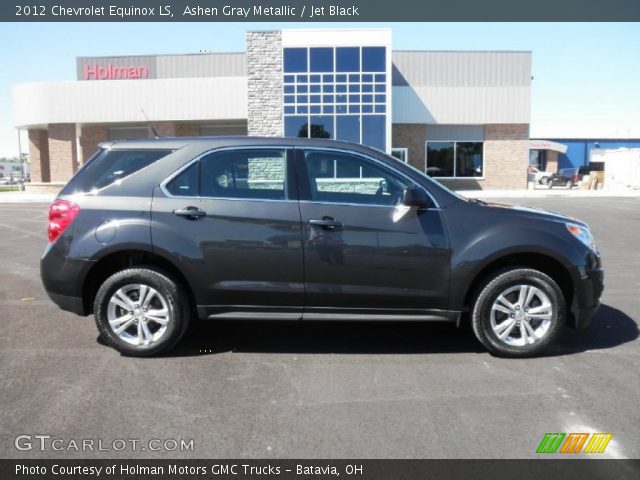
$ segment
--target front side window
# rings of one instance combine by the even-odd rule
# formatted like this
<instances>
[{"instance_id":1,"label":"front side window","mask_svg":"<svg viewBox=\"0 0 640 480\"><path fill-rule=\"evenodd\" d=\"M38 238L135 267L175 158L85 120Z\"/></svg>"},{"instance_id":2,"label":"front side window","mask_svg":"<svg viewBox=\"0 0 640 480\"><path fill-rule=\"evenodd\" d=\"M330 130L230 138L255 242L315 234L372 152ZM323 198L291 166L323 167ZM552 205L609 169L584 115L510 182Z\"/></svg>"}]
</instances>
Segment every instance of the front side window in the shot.
<instances>
[{"instance_id":1,"label":"front side window","mask_svg":"<svg viewBox=\"0 0 640 480\"><path fill-rule=\"evenodd\" d=\"M330 151L305 151L305 159L311 193L311 201L351 204L396 206L401 202L403 192L409 185L408 181L374 162L363 157L346 153Z\"/></svg>"},{"instance_id":2,"label":"front side window","mask_svg":"<svg viewBox=\"0 0 640 480\"><path fill-rule=\"evenodd\" d=\"M286 151L282 149L252 149L250 150L232 150L212 153L203 158L200 162L200 188L202 196L216 198L238 198L284 200L286 196Z\"/></svg>"},{"instance_id":3,"label":"front side window","mask_svg":"<svg viewBox=\"0 0 640 480\"><path fill-rule=\"evenodd\" d=\"M427 142L426 155L426 173L433 177L448 177L463 178L482 177L484 168L483 161L483 142L471 142L453 141L449 142L435 141Z\"/></svg>"}]
</instances>

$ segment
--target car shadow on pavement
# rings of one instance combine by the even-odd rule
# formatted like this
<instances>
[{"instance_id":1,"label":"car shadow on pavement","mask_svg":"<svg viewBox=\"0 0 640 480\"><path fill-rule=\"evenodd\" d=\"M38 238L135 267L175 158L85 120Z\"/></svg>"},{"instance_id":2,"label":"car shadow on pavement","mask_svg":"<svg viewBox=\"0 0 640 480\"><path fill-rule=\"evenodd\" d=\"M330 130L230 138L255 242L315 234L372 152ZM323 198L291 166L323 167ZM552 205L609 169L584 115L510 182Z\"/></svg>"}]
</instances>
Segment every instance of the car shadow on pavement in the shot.
<instances>
[{"instance_id":1,"label":"car shadow on pavement","mask_svg":"<svg viewBox=\"0 0 640 480\"><path fill-rule=\"evenodd\" d=\"M168 356L196 356L229 352L280 353L401 354L486 353L484 349L476 340L468 325L464 325L458 330L453 324L417 322L307 322L245 320L241 321L210 321L196 322ZM608 305L602 305L588 330L577 331L567 328L562 333L559 341L542 355L547 357L577 353L589 350L599 350L613 348L636 339L639 334L637 323L623 312Z\"/></svg>"},{"instance_id":2,"label":"car shadow on pavement","mask_svg":"<svg viewBox=\"0 0 640 480\"><path fill-rule=\"evenodd\" d=\"M471 352L481 352L482 348L468 329L456 329L455 325L443 323L393 322L359 322L275 321L243 320L241 321L203 321L193 325L176 347L167 355L172 356L187 356L213 354L226 352L281 353L400 354Z\"/></svg>"},{"instance_id":3,"label":"car shadow on pavement","mask_svg":"<svg viewBox=\"0 0 640 480\"><path fill-rule=\"evenodd\" d=\"M602 304L592 322L591 326L584 330L577 331L570 329L565 329L557 344L551 347L545 352L544 356L564 355L592 350L603 350L612 348L636 340L640 333L636 321L620 310L606 304Z\"/></svg>"}]
</instances>

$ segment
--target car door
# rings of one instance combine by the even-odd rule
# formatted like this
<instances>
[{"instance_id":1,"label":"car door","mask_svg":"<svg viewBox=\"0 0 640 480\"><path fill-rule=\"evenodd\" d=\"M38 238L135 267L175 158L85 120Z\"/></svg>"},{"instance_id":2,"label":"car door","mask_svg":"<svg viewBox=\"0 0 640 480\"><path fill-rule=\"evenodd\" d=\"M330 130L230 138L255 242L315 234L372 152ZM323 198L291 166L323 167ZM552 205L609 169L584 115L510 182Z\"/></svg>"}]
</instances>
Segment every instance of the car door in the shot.
<instances>
[{"instance_id":1,"label":"car door","mask_svg":"<svg viewBox=\"0 0 640 480\"><path fill-rule=\"evenodd\" d=\"M164 183L153 203L152 231L154 248L171 255L186 269L192 281L198 304L209 315L232 317L249 316L256 313L276 315L281 318L301 318L304 295L300 215L295 184L291 170L291 149L270 147L260 148L253 147L217 150L203 156Z\"/></svg>"},{"instance_id":2,"label":"car door","mask_svg":"<svg viewBox=\"0 0 640 480\"><path fill-rule=\"evenodd\" d=\"M296 162L300 191L300 206L303 230L306 299L304 319L338 315L350 318L349 314L358 315L432 314L436 316L448 308L449 280L449 247L439 208L419 209L400 206L404 188L417 186L412 180L378 160L355 153L331 149L305 149L296 151Z\"/></svg>"}]
</instances>

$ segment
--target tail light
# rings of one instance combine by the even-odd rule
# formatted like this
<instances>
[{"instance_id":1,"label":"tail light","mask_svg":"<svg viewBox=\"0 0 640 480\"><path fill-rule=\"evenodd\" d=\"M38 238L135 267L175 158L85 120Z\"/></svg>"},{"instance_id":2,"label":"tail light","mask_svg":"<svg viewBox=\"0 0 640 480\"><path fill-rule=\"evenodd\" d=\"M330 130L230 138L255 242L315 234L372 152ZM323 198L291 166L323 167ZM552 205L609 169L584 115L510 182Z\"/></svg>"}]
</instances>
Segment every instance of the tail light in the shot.
<instances>
[{"instance_id":1,"label":"tail light","mask_svg":"<svg viewBox=\"0 0 640 480\"><path fill-rule=\"evenodd\" d=\"M578 182L579 177L580 176L576 174L576 175L573 176L573 180L574 184L576 182Z\"/></svg>"},{"instance_id":2,"label":"tail light","mask_svg":"<svg viewBox=\"0 0 640 480\"><path fill-rule=\"evenodd\" d=\"M80 211L79 206L74 203L64 200L57 199L52 203L49 209L49 215L48 234L49 242L53 243L73 221Z\"/></svg>"}]
</instances>

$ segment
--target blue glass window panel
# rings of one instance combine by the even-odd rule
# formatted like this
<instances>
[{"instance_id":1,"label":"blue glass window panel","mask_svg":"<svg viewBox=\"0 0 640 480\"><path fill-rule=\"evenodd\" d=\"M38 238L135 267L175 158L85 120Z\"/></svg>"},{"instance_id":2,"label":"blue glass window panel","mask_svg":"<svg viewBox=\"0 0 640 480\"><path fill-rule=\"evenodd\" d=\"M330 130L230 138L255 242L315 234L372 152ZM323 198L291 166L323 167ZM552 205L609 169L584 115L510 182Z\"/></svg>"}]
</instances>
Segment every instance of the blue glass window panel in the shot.
<instances>
[{"instance_id":1,"label":"blue glass window panel","mask_svg":"<svg viewBox=\"0 0 640 480\"><path fill-rule=\"evenodd\" d=\"M373 95L362 95L362 102L365 103L372 103L373 101Z\"/></svg>"},{"instance_id":2,"label":"blue glass window panel","mask_svg":"<svg viewBox=\"0 0 640 480\"><path fill-rule=\"evenodd\" d=\"M336 95L336 103L346 103L347 101L347 95Z\"/></svg>"},{"instance_id":3,"label":"blue glass window panel","mask_svg":"<svg viewBox=\"0 0 640 480\"><path fill-rule=\"evenodd\" d=\"M323 75L323 81L326 82L333 82L334 80L334 75Z\"/></svg>"},{"instance_id":4,"label":"blue glass window panel","mask_svg":"<svg viewBox=\"0 0 640 480\"><path fill-rule=\"evenodd\" d=\"M373 80L373 75L369 74L363 74L362 77L362 82L372 82Z\"/></svg>"},{"instance_id":5,"label":"blue glass window panel","mask_svg":"<svg viewBox=\"0 0 640 480\"><path fill-rule=\"evenodd\" d=\"M386 82L386 75L384 74L376 74L375 77L375 81L378 82Z\"/></svg>"},{"instance_id":6,"label":"blue glass window panel","mask_svg":"<svg viewBox=\"0 0 640 480\"><path fill-rule=\"evenodd\" d=\"M310 88L310 93L320 93L321 91L321 86L319 85L311 85Z\"/></svg>"},{"instance_id":7,"label":"blue glass window panel","mask_svg":"<svg viewBox=\"0 0 640 480\"><path fill-rule=\"evenodd\" d=\"M294 103L295 101L295 97L292 95L285 95L284 98L284 103L287 104Z\"/></svg>"},{"instance_id":8,"label":"blue glass window panel","mask_svg":"<svg viewBox=\"0 0 640 480\"><path fill-rule=\"evenodd\" d=\"M340 47L336 49L336 71L341 72L355 72L360 71L360 54L359 47Z\"/></svg>"},{"instance_id":9,"label":"blue glass window panel","mask_svg":"<svg viewBox=\"0 0 640 480\"><path fill-rule=\"evenodd\" d=\"M324 114L333 114L334 112L334 107L331 105L324 105L322 109Z\"/></svg>"},{"instance_id":10,"label":"blue glass window panel","mask_svg":"<svg viewBox=\"0 0 640 480\"><path fill-rule=\"evenodd\" d=\"M284 113L287 114L294 114L295 112L295 107L293 106L285 106L284 109Z\"/></svg>"},{"instance_id":11,"label":"blue glass window panel","mask_svg":"<svg viewBox=\"0 0 640 480\"><path fill-rule=\"evenodd\" d=\"M308 103L308 96L306 95L298 95L297 98L297 103Z\"/></svg>"},{"instance_id":12,"label":"blue glass window panel","mask_svg":"<svg viewBox=\"0 0 640 480\"><path fill-rule=\"evenodd\" d=\"M385 103L386 101L386 95L375 95L375 102L378 103Z\"/></svg>"},{"instance_id":13,"label":"blue glass window panel","mask_svg":"<svg viewBox=\"0 0 640 480\"><path fill-rule=\"evenodd\" d=\"M334 117L331 115L327 116L311 116L311 138L327 138L334 139Z\"/></svg>"},{"instance_id":14,"label":"blue glass window panel","mask_svg":"<svg viewBox=\"0 0 640 480\"><path fill-rule=\"evenodd\" d=\"M360 92L360 85L349 85L349 92L353 92L357 93Z\"/></svg>"},{"instance_id":15,"label":"blue glass window panel","mask_svg":"<svg viewBox=\"0 0 640 480\"><path fill-rule=\"evenodd\" d=\"M343 83L347 81L347 75L342 74L340 75L336 75L336 82L341 82Z\"/></svg>"},{"instance_id":16,"label":"blue glass window panel","mask_svg":"<svg viewBox=\"0 0 640 480\"><path fill-rule=\"evenodd\" d=\"M385 47L362 47L362 71L371 72L385 72L386 62Z\"/></svg>"},{"instance_id":17,"label":"blue glass window panel","mask_svg":"<svg viewBox=\"0 0 640 480\"><path fill-rule=\"evenodd\" d=\"M286 94L290 94L295 93L294 90L295 87L292 85L285 85L284 88L284 93Z\"/></svg>"},{"instance_id":18,"label":"blue glass window panel","mask_svg":"<svg viewBox=\"0 0 640 480\"><path fill-rule=\"evenodd\" d=\"M336 139L346 141L357 143L360 143L360 117L357 115L345 115L336 117Z\"/></svg>"},{"instance_id":19,"label":"blue glass window panel","mask_svg":"<svg viewBox=\"0 0 640 480\"><path fill-rule=\"evenodd\" d=\"M319 95L311 95L310 98L310 103L321 103L321 96Z\"/></svg>"},{"instance_id":20,"label":"blue glass window panel","mask_svg":"<svg viewBox=\"0 0 640 480\"><path fill-rule=\"evenodd\" d=\"M298 85L297 88L297 93L307 93L308 91L308 86L306 85Z\"/></svg>"},{"instance_id":21,"label":"blue glass window panel","mask_svg":"<svg viewBox=\"0 0 640 480\"><path fill-rule=\"evenodd\" d=\"M284 83L294 83L295 79L295 76L293 75L285 75L284 78Z\"/></svg>"},{"instance_id":22,"label":"blue glass window panel","mask_svg":"<svg viewBox=\"0 0 640 480\"><path fill-rule=\"evenodd\" d=\"M349 108L349 113L360 113L360 105L350 105Z\"/></svg>"},{"instance_id":23,"label":"blue glass window panel","mask_svg":"<svg viewBox=\"0 0 640 480\"><path fill-rule=\"evenodd\" d=\"M321 78L321 76L319 75L310 75L310 82L313 83L319 83Z\"/></svg>"},{"instance_id":24,"label":"blue glass window panel","mask_svg":"<svg viewBox=\"0 0 640 480\"><path fill-rule=\"evenodd\" d=\"M371 115L362 117L362 144L384 151L386 146L386 117L383 115Z\"/></svg>"},{"instance_id":25,"label":"blue glass window panel","mask_svg":"<svg viewBox=\"0 0 640 480\"><path fill-rule=\"evenodd\" d=\"M310 72L334 72L333 61L333 48L321 47L323 48L310 48Z\"/></svg>"},{"instance_id":26,"label":"blue glass window panel","mask_svg":"<svg viewBox=\"0 0 640 480\"><path fill-rule=\"evenodd\" d=\"M306 116L290 116L284 118L285 133L285 137L293 137L306 136L306 132L307 128L308 120ZM305 135L300 135L301 133L305 133Z\"/></svg>"},{"instance_id":27,"label":"blue glass window panel","mask_svg":"<svg viewBox=\"0 0 640 480\"><path fill-rule=\"evenodd\" d=\"M373 106L371 105L362 105L362 113L373 113Z\"/></svg>"},{"instance_id":28,"label":"blue glass window panel","mask_svg":"<svg viewBox=\"0 0 640 480\"><path fill-rule=\"evenodd\" d=\"M310 113L313 114L319 114L321 113L321 109L320 105L311 105L310 108Z\"/></svg>"},{"instance_id":29,"label":"blue glass window panel","mask_svg":"<svg viewBox=\"0 0 640 480\"><path fill-rule=\"evenodd\" d=\"M334 96L332 95L323 95L323 102L326 103L333 103L334 101Z\"/></svg>"},{"instance_id":30,"label":"blue glass window panel","mask_svg":"<svg viewBox=\"0 0 640 480\"><path fill-rule=\"evenodd\" d=\"M323 93L334 93L334 86L332 85L323 85Z\"/></svg>"},{"instance_id":31,"label":"blue glass window panel","mask_svg":"<svg viewBox=\"0 0 640 480\"><path fill-rule=\"evenodd\" d=\"M386 85L384 84L378 84L380 85L375 85L375 92L378 93L385 93L386 91Z\"/></svg>"},{"instance_id":32,"label":"blue glass window panel","mask_svg":"<svg viewBox=\"0 0 640 480\"><path fill-rule=\"evenodd\" d=\"M348 95L349 103L360 103L360 95Z\"/></svg>"},{"instance_id":33,"label":"blue glass window panel","mask_svg":"<svg viewBox=\"0 0 640 480\"><path fill-rule=\"evenodd\" d=\"M337 85L336 88L336 92L339 93L346 93L347 91L347 85Z\"/></svg>"},{"instance_id":34,"label":"blue glass window panel","mask_svg":"<svg viewBox=\"0 0 640 480\"><path fill-rule=\"evenodd\" d=\"M347 113L347 106L345 105L337 105L336 108L336 113L341 114Z\"/></svg>"},{"instance_id":35,"label":"blue glass window panel","mask_svg":"<svg viewBox=\"0 0 640 480\"><path fill-rule=\"evenodd\" d=\"M308 76L306 75L298 75L297 79L297 83L308 83Z\"/></svg>"},{"instance_id":36,"label":"blue glass window panel","mask_svg":"<svg viewBox=\"0 0 640 480\"><path fill-rule=\"evenodd\" d=\"M349 82L360 82L360 75L355 74L351 74L350 76L349 74Z\"/></svg>"},{"instance_id":37,"label":"blue glass window panel","mask_svg":"<svg viewBox=\"0 0 640 480\"><path fill-rule=\"evenodd\" d=\"M384 105L375 105L375 113L386 113L386 106Z\"/></svg>"},{"instance_id":38,"label":"blue glass window panel","mask_svg":"<svg viewBox=\"0 0 640 480\"><path fill-rule=\"evenodd\" d=\"M307 48L285 48L283 54L284 72L290 73L291 72L308 72L307 59Z\"/></svg>"},{"instance_id":39,"label":"blue glass window panel","mask_svg":"<svg viewBox=\"0 0 640 480\"><path fill-rule=\"evenodd\" d=\"M362 86L362 92L367 93L371 93L373 90L373 86L370 84L366 84Z\"/></svg>"},{"instance_id":40,"label":"blue glass window panel","mask_svg":"<svg viewBox=\"0 0 640 480\"><path fill-rule=\"evenodd\" d=\"M308 107L306 106L298 106L297 109L297 114L307 114L308 112Z\"/></svg>"}]
</instances>

